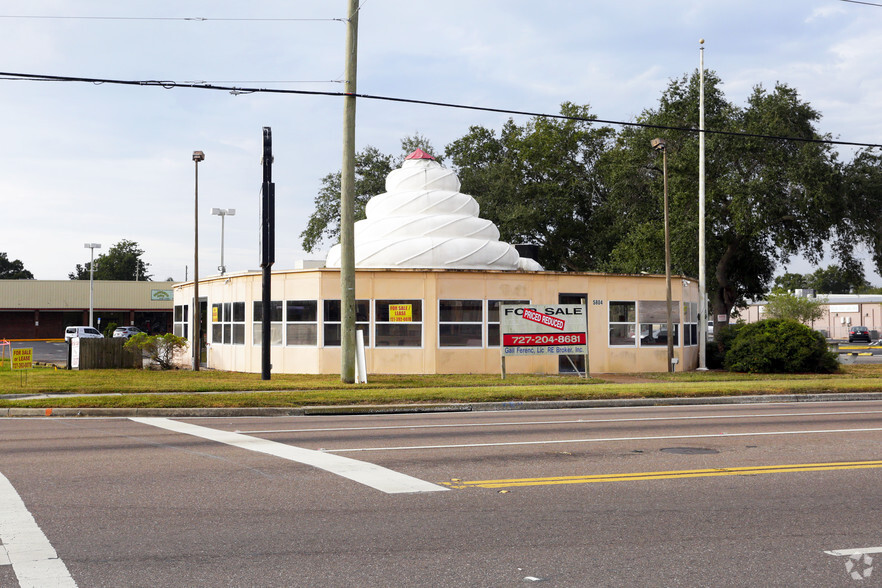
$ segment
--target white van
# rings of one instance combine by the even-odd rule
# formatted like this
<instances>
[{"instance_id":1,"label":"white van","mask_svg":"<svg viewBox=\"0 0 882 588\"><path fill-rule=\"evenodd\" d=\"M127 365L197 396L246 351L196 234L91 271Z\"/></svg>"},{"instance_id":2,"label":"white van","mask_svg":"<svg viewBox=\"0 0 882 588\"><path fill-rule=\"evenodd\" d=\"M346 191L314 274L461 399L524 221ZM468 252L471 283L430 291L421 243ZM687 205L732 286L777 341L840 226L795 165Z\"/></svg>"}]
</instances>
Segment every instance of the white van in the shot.
<instances>
[{"instance_id":1,"label":"white van","mask_svg":"<svg viewBox=\"0 0 882 588\"><path fill-rule=\"evenodd\" d=\"M70 326L65 329L65 342L69 343L72 338L104 338L102 334L95 328L87 326Z\"/></svg>"}]
</instances>

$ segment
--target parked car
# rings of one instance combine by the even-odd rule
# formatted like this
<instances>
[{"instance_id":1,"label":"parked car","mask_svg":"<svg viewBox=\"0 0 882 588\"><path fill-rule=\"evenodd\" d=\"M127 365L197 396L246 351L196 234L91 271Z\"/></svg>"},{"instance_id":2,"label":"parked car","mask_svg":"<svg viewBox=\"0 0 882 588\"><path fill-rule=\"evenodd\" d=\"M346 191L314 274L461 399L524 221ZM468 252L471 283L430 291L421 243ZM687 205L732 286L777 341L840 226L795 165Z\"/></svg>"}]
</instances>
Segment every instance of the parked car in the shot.
<instances>
[{"instance_id":1,"label":"parked car","mask_svg":"<svg viewBox=\"0 0 882 588\"><path fill-rule=\"evenodd\" d=\"M849 328L848 337L848 342L851 343L857 341L863 341L867 343L871 343L871 338L869 330L866 326L854 326Z\"/></svg>"},{"instance_id":2,"label":"parked car","mask_svg":"<svg viewBox=\"0 0 882 588\"><path fill-rule=\"evenodd\" d=\"M95 328L88 326L70 326L65 329L65 342L69 343L72 338L104 338L102 334Z\"/></svg>"},{"instance_id":3,"label":"parked car","mask_svg":"<svg viewBox=\"0 0 882 588\"><path fill-rule=\"evenodd\" d=\"M112 334L113 338L123 338L127 339L137 334L142 332L139 328L132 326L123 326L115 329Z\"/></svg>"}]
</instances>

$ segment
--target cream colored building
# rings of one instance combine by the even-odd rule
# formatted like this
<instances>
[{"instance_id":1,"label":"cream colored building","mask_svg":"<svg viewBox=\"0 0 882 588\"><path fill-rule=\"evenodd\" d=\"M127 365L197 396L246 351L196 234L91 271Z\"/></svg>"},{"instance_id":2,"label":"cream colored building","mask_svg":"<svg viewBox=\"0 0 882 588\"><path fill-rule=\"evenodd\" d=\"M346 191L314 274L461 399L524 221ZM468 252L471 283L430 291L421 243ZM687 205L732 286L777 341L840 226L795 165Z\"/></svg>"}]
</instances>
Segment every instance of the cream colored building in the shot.
<instances>
[{"instance_id":1,"label":"cream colored building","mask_svg":"<svg viewBox=\"0 0 882 588\"><path fill-rule=\"evenodd\" d=\"M364 333L366 373L425 374L448 373L499 373L501 368L499 304L510 303L529 305L587 304L589 372L667 372L667 310L665 277L546 272L534 259L522 256L515 246L500 241L497 226L479 217L479 204L469 195L459 192L460 183L454 172L438 164L430 155L418 149L386 177L386 192L375 196L366 205L366 219L355 222L356 328ZM271 371L286 373L341 373L340 329L341 251L337 244L319 268L273 272L271 282ZM262 275L256 272L200 280L199 289L205 337L203 359L209 368L261 373ZM697 368L697 328L698 288L694 281L677 277L672 283L674 345L679 370ZM584 356L507 357L506 372L550 374L584 369ZM175 287L175 334L192 336L193 283Z\"/></svg>"},{"instance_id":2,"label":"cream colored building","mask_svg":"<svg viewBox=\"0 0 882 588\"><path fill-rule=\"evenodd\" d=\"M589 372L664 372L667 368L665 276L509 271L384 269L356 271L357 329L364 331L366 365L368 374L500 373L500 361L498 304L508 302L530 304L587 303ZM340 374L340 270L325 268L319 269L278 271L272 273L272 372L279 373ZM208 278L200 281L206 343L203 361L207 367L221 370L261 373L261 273L253 272ZM675 370L694 370L698 365L697 314L698 290L696 281L676 276L672 281ZM507 357L506 372L550 374L574 371L569 359L554 354L531 357ZM190 282L175 286L175 333L189 338L193 331L191 306L194 285ZM390 305L409 305L411 312L408 322L390 322ZM580 356L570 358L583 371Z\"/></svg>"}]
</instances>

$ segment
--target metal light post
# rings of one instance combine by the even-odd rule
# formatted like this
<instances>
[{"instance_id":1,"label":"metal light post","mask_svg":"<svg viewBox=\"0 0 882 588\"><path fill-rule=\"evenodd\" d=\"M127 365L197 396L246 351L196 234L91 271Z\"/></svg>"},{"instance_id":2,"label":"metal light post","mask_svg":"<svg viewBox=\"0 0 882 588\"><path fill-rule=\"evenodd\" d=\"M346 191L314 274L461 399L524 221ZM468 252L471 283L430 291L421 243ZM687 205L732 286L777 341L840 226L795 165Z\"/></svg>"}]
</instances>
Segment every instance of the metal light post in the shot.
<instances>
[{"instance_id":1,"label":"metal light post","mask_svg":"<svg viewBox=\"0 0 882 588\"><path fill-rule=\"evenodd\" d=\"M93 302L93 286L94 282L93 278L94 272L94 250L102 248L100 243L85 243L83 247L91 249L90 264L90 294L89 317L89 327L94 327L93 311L94 307Z\"/></svg>"},{"instance_id":2,"label":"metal light post","mask_svg":"<svg viewBox=\"0 0 882 588\"><path fill-rule=\"evenodd\" d=\"M194 295L193 314L194 326L191 339L193 342L193 371L199 371L201 360L201 319L199 293L198 254L198 164L205 159L203 151L194 151L192 158L195 163L194 232Z\"/></svg>"},{"instance_id":3,"label":"metal light post","mask_svg":"<svg viewBox=\"0 0 882 588\"><path fill-rule=\"evenodd\" d=\"M673 356L672 296L671 289L670 252L669 219L668 208L669 210L666 165L666 142L660 138L656 138L651 141L651 146L656 150L662 152L663 156L664 212L664 229L666 296L667 346L668 372L674 371Z\"/></svg>"},{"instance_id":4,"label":"metal light post","mask_svg":"<svg viewBox=\"0 0 882 588\"><path fill-rule=\"evenodd\" d=\"M220 275L224 275L226 270L224 263L224 226L225 216L234 216L237 210L233 209L230 209L212 208L212 215L219 216L221 217L222 224L221 237L221 250L220 265L218 268Z\"/></svg>"},{"instance_id":5,"label":"metal light post","mask_svg":"<svg viewBox=\"0 0 882 588\"><path fill-rule=\"evenodd\" d=\"M698 370L702 371L707 370L706 358L707 340L708 310L706 284L705 215L706 198L705 175L705 118L704 73L704 49L702 45L700 52L699 82L700 86L699 95L699 228L699 363ZM700 39L700 44L704 45L704 39Z\"/></svg>"}]
</instances>

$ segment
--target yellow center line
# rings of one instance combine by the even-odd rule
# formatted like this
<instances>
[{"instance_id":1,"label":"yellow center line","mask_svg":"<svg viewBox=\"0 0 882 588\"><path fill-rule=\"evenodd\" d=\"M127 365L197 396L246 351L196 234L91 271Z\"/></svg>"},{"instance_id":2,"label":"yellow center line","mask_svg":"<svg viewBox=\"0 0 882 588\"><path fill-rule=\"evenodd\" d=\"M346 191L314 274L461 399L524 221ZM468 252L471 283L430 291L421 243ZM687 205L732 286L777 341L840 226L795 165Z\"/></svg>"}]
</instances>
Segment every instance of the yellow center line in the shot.
<instances>
[{"instance_id":1,"label":"yellow center line","mask_svg":"<svg viewBox=\"0 0 882 588\"><path fill-rule=\"evenodd\" d=\"M455 480L443 484L453 488L502 488L547 485L576 484L672 479L702 477L740 475L841 470L850 469L882 468L882 460L876 461L843 462L736 467L667 471L553 477L468 481Z\"/></svg>"}]
</instances>

